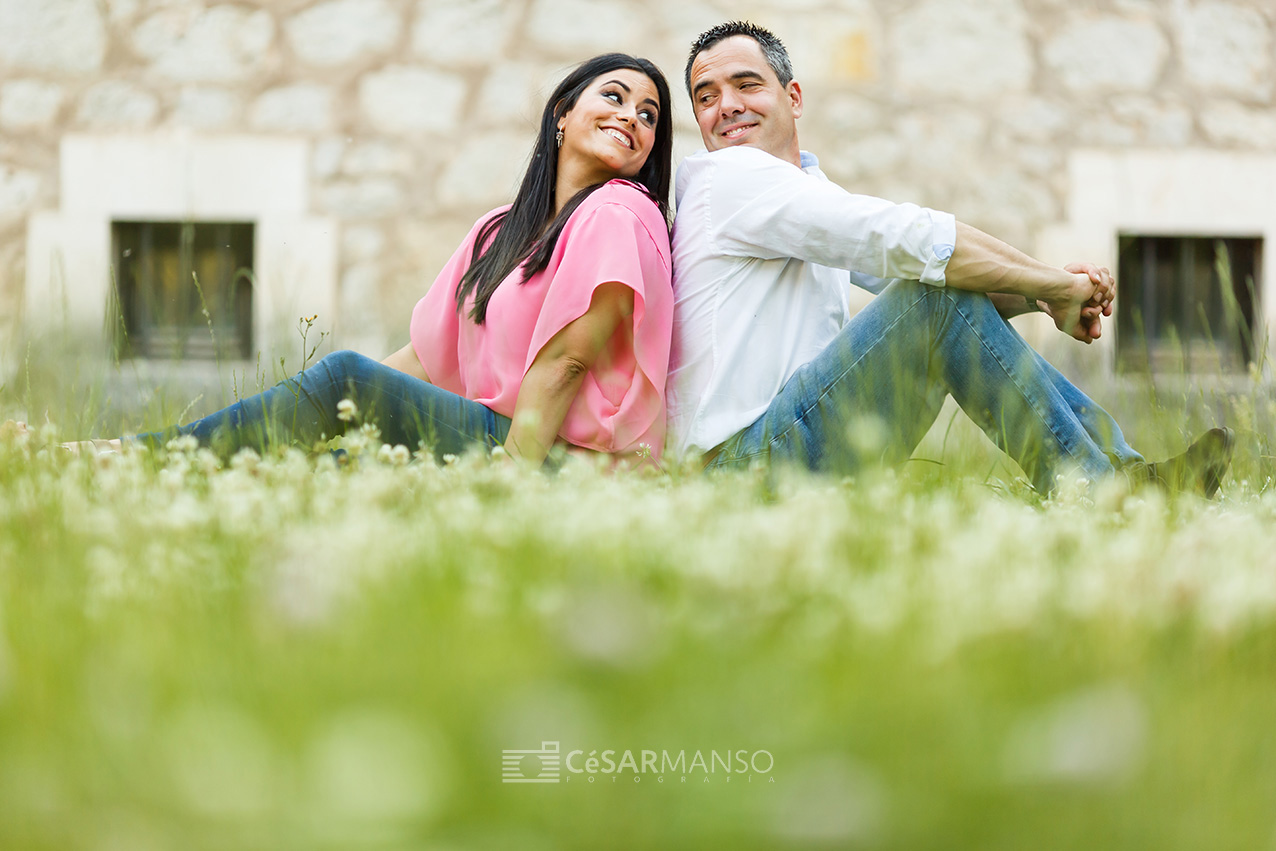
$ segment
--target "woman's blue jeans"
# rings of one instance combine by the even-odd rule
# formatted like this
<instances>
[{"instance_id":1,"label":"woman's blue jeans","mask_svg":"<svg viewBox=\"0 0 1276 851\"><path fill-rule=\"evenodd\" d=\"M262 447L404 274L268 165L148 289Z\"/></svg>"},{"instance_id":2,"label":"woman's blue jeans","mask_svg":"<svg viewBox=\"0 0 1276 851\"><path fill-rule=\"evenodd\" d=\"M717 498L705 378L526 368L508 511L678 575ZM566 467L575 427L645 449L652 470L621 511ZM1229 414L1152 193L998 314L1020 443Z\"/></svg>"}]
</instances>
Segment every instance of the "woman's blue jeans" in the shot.
<instances>
[{"instance_id":1,"label":"woman's blue jeans","mask_svg":"<svg viewBox=\"0 0 1276 851\"><path fill-rule=\"evenodd\" d=\"M1093 481L1144 461L1126 442L1116 422L1029 346L983 294L899 280L888 287L848 323L824 351L794 374L759 420L725 442L709 467L744 466L756 459L799 464L813 470L852 472L869 462L896 463L907 459L936 419L946 395L951 394L968 416L1004 451L1018 463L1038 490L1048 494L1060 473L1076 469Z\"/></svg>"},{"instance_id":2,"label":"woman's blue jeans","mask_svg":"<svg viewBox=\"0 0 1276 851\"><path fill-rule=\"evenodd\" d=\"M481 405L349 350L329 354L313 366L267 390L189 424L154 433L136 435L135 440L156 447L179 435L191 435L226 458L245 446L261 452L277 445L300 444L308 448L318 440L343 434L351 424L337 419L337 403L350 398L358 407L360 420L377 424L385 444L402 444L414 450L423 440L437 455L459 454L478 445L488 449L504 442L511 420Z\"/></svg>"}]
</instances>

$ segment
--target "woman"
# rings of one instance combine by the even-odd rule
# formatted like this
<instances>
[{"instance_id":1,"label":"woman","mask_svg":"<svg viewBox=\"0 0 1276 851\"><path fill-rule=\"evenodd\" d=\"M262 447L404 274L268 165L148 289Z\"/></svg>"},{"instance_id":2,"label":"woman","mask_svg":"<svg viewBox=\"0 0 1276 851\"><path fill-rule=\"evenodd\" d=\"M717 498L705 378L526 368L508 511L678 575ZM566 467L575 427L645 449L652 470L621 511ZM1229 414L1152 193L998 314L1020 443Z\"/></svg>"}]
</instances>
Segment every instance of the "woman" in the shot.
<instances>
[{"instance_id":1,"label":"woman","mask_svg":"<svg viewBox=\"0 0 1276 851\"><path fill-rule=\"evenodd\" d=\"M481 217L412 314L409 344L380 363L352 352L337 352L275 387L186 426L131 438L155 446L186 433L226 455L246 446L261 449L278 442L312 443L346 430L337 406L346 397L355 402L364 420L377 423L384 441L414 447L423 439L440 455L502 444L510 457L539 466L555 442L618 455L659 456L665 425L664 392L671 333L672 309L667 213L671 152L670 94L665 78L649 60L611 53L584 62L558 85L544 108L536 146L514 203Z\"/></svg>"}]
</instances>

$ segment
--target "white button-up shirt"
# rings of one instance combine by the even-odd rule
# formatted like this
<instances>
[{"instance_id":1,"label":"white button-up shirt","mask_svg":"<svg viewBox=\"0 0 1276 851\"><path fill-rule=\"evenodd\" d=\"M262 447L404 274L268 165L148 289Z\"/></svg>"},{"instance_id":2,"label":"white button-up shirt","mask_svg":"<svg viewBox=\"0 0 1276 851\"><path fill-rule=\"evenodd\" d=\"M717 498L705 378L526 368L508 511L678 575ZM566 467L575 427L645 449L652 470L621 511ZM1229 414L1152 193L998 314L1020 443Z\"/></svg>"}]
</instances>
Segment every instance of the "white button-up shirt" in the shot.
<instances>
[{"instance_id":1,"label":"white button-up shirt","mask_svg":"<svg viewBox=\"0 0 1276 851\"><path fill-rule=\"evenodd\" d=\"M947 262L955 246L956 222L951 214L848 192L826 179L813 155L802 152L802 169L758 149L740 146L690 156L679 166L676 182L677 209L672 241L674 308L673 342L667 388L669 422L667 449L676 455L707 452L759 418L796 370L819 354L849 320L848 280L876 293L896 277L943 286Z\"/></svg>"}]
</instances>

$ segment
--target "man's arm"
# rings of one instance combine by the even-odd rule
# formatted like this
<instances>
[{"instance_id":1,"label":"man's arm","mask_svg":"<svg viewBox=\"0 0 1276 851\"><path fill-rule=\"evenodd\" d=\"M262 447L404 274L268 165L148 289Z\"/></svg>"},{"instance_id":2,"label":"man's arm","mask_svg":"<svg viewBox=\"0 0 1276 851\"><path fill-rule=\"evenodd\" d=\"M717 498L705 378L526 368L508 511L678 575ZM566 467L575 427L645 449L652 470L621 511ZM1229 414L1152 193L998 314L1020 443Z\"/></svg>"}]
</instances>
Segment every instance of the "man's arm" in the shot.
<instances>
[{"instance_id":1,"label":"man's arm","mask_svg":"<svg viewBox=\"0 0 1276 851\"><path fill-rule=\"evenodd\" d=\"M790 257L850 271L875 280L903 278L979 292L1015 295L1026 312L1026 296L1038 301L1060 329L1087 343L1099 335L1099 316L1110 315L1114 284L1107 270L1091 266L1051 267L975 228L956 221L951 214L852 193L762 151L741 146L717 152L702 167L713 167L707 224L709 240L724 254L765 259ZM1009 310L1013 302L999 298Z\"/></svg>"},{"instance_id":2,"label":"man's arm","mask_svg":"<svg viewBox=\"0 0 1276 851\"><path fill-rule=\"evenodd\" d=\"M1115 283L1108 269L1089 264L1072 264L1063 268L1052 267L975 228L958 222L956 244L945 271L946 285L955 288L987 293L1004 317L1030 311L1030 304L1035 303L1054 320L1059 329L1088 344L1101 335L1101 318L1111 315L1111 304L1115 294Z\"/></svg>"}]
</instances>

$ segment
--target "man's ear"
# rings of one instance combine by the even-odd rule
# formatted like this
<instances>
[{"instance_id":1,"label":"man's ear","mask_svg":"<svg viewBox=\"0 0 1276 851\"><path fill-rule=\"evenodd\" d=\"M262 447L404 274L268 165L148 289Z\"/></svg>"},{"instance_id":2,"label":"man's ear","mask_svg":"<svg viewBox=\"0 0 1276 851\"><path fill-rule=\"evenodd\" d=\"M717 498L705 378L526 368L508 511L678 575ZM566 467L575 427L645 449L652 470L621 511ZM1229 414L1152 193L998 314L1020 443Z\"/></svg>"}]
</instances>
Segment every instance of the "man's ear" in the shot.
<instances>
[{"instance_id":1,"label":"man's ear","mask_svg":"<svg viewBox=\"0 0 1276 851\"><path fill-rule=\"evenodd\" d=\"M803 109L803 102L801 88L797 80L793 80L785 87L788 94L792 105L793 115L795 119L801 117Z\"/></svg>"}]
</instances>

